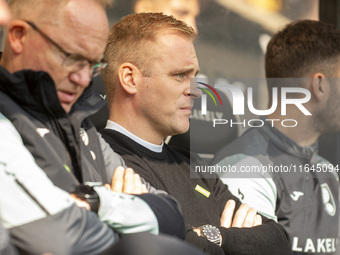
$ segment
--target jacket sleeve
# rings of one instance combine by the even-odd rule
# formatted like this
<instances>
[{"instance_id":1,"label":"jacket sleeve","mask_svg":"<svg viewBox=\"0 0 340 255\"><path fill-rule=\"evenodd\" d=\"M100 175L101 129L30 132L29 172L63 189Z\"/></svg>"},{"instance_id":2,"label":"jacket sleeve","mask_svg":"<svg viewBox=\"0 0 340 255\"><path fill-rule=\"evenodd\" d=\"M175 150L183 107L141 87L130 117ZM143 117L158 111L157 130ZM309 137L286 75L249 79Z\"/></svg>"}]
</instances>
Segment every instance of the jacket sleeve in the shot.
<instances>
[{"instance_id":1,"label":"jacket sleeve","mask_svg":"<svg viewBox=\"0 0 340 255\"><path fill-rule=\"evenodd\" d=\"M223 240L222 247L225 252L230 252L230 254L247 254L272 255L272 254L279 255L287 255L292 254L292 252L288 234L285 231L281 225L272 220L262 217L263 222L261 226L254 227L250 228L231 228L227 229L221 227L220 229Z\"/></svg>"},{"instance_id":2,"label":"jacket sleeve","mask_svg":"<svg viewBox=\"0 0 340 255\"><path fill-rule=\"evenodd\" d=\"M158 222L159 232L160 233L176 237L180 239L185 239L185 234L184 219L179 205L177 201L172 197L168 195L148 194L142 194L137 197L143 200L151 208L154 213L156 217Z\"/></svg>"},{"instance_id":3,"label":"jacket sleeve","mask_svg":"<svg viewBox=\"0 0 340 255\"><path fill-rule=\"evenodd\" d=\"M290 242L288 235L282 226L274 221L262 216L263 225L251 228L226 228L219 226L217 226L220 230L222 238L222 243L221 247L209 241L204 237L200 237L193 231L189 228L187 228L186 240L208 253L211 254L247 254L270 255L274 254L277 255L285 255L292 254ZM210 178L208 181L220 210L220 216L222 213L226 203L230 198L236 201L235 213L241 204L240 200L231 193L226 185L225 186L219 178Z\"/></svg>"},{"instance_id":4,"label":"jacket sleeve","mask_svg":"<svg viewBox=\"0 0 340 255\"><path fill-rule=\"evenodd\" d=\"M228 252L225 253L221 247L213 243L203 236L199 236L190 228L188 228L186 232L186 241L191 244L203 251L209 254L220 255L229 254L233 254Z\"/></svg>"},{"instance_id":5,"label":"jacket sleeve","mask_svg":"<svg viewBox=\"0 0 340 255\"><path fill-rule=\"evenodd\" d=\"M0 116L0 176L0 216L5 228L10 231L14 244L21 250L36 254L47 252L55 254L92 254L103 251L114 243L118 237L116 233L128 234L140 232L150 232L158 235L159 231L181 237L179 233L183 230L183 219L177 204L170 198L149 194L140 197L112 192L103 187L95 187L101 201L99 213L100 219L108 224L103 224L96 215L81 208L75 206L69 194L55 186L46 175L36 164L32 156L23 145L19 135L8 120ZM163 222L171 222L167 217L175 221L173 231L162 230Z\"/></svg>"},{"instance_id":6,"label":"jacket sleeve","mask_svg":"<svg viewBox=\"0 0 340 255\"><path fill-rule=\"evenodd\" d=\"M102 186L95 186L94 188L99 196L100 200L100 207L98 213L100 220L106 223L112 227L116 231L121 234L128 234L140 232L149 232L157 235L159 233L158 222L156 217L152 209L141 199L136 196L127 194L113 192L106 188Z\"/></svg>"},{"instance_id":7,"label":"jacket sleeve","mask_svg":"<svg viewBox=\"0 0 340 255\"><path fill-rule=\"evenodd\" d=\"M259 213L273 220L277 221L277 217L275 213L276 209L277 191L276 185L268 173L253 173L253 178L228 178L228 174L223 174L223 173L219 175L221 179L224 184L228 185L229 190L243 202L248 204L252 207L256 209ZM246 165L257 166L261 166L261 162L257 159L253 157L242 155L236 155L227 157L218 163L220 165L229 165L232 161L234 166L238 169L242 166Z\"/></svg>"},{"instance_id":8,"label":"jacket sleeve","mask_svg":"<svg viewBox=\"0 0 340 255\"><path fill-rule=\"evenodd\" d=\"M11 238L11 242L20 251L24 251L28 254L41 254L48 252L55 254L92 254L106 250L109 247L117 240L118 236L107 225L100 222L96 215L81 208L76 207L70 197L69 194L53 185L46 175L36 164L32 156L23 145L20 137L15 129L7 119L0 115L0 219L4 228L9 231Z\"/></svg>"},{"instance_id":9,"label":"jacket sleeve","mask_svg":"<svg viewBox=\"0 0 340 255\"><path fill-rule=\"evenodd\" d=\"M285 255L292 254L291 246L289 236L282 226L274 221L262 216L262 225L250 228L227 228L221 227L219 228L222 236L222 248L226 253L235 254L249 254L270 255L274 254L279 255ZM215 182L214 187L214 194L218 203L220 204L220 214L222 214L226 201L232 199L236 201L236 207L234 213L237 211L241 204L240 200L229 191L228 186L224 185L220 179L216 178L211 180Z\"/></svg>"},{"instance_id":10,"label":"jacket sleeve","mask_svg":"<svg viewBox=\"0 0 340 255\"><path fill-rule=\"evenodd\" d=\"M127 194L113 192L102 186L93 186L100 199L100 207L98 213L100 220L106 223L121 234L128 234L142 232L148 232L156 235L160 233L175 236L181 239L184 239L184 222L180 208L176 200L167 195L153 194L148 193L136 196Z\"/></svg>"}]
</instances>

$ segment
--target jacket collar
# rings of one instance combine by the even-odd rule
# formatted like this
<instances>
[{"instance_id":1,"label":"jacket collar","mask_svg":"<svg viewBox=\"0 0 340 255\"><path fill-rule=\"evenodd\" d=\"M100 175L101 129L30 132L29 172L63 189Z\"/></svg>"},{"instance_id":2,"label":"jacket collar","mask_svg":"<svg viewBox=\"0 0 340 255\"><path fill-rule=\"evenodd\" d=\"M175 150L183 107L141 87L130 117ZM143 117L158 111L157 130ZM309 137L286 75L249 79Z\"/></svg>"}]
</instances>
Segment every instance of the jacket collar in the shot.
<instances>
[{"instance_id":1,"label":"jacket collar","mask_svg":"<svg viewBox=\"0 0 340 255\"><path fill-rule=\"evenodd\" d=\"M11 74L4 68L0 66L0 90L7 94L24 108L28 109L37 113L38 112L44 114L47 112L54 117L66 117L67 115L59 102L54 82L47 72L38 71L40 72L29 70L22 70ZM85 118L97 112L101 107L105 105L105 100L103 99L97 94L90 89L91 85L89 85L81 96L73 106L69 114L69 118L77 114L77 120L81 121Z\"/></svg>"},{"instance_id":2,"label":"jacket collar","mask_svg":"<svg viewBox=\"0 0 340 255\"><path fill-rule=\"evenodd\" d=\"M285 135L276 128L271 126L272 124L266 121L265 122L265 126L264 124L263 128L258 129L266 136L269 137L272 142L278 147L287 152L295 156L296 156L310 160L315 156L317 155L317 143L316 143L311 146L302 146L298 144L294 141Z\"/></svg>"}]
</instances>

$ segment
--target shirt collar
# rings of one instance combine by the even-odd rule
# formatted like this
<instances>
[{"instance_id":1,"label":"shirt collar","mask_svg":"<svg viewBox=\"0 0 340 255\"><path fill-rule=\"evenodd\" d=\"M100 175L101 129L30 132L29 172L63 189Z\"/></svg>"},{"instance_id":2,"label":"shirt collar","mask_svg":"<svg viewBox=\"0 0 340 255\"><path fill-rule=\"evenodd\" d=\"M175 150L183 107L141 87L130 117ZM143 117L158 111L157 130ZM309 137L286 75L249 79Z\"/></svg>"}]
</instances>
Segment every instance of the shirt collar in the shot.
<instances>
[{"instance_id":1,"label":"shirt collar","mask_svg":"<svg viewBox=\"0 0 340 255\"><path fill-rule=\"evenodd\" d=\"M152 151L157 153L161 153L163 148L164 142L163 140L161 145L159 145L153 144L142 139L133 134L127 130L123 127L116 123L108 119L105 129L109 129L114 130L123 134L133 140L139 144Z\"/></svg>"}]
</instances>

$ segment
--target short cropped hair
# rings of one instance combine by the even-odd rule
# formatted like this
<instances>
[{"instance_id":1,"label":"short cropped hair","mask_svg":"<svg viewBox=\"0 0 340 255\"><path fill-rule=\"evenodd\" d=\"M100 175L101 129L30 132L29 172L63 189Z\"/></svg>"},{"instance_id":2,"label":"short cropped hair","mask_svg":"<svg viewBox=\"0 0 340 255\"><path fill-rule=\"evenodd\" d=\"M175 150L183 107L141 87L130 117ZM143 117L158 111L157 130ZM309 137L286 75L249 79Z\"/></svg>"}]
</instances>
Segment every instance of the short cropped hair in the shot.
<instances>
[{"instance_id":1,"label":"short cropped hair","mask_svg":"<svg viewBox=\"0 0 340 255\"><path fill-rule=\"evenodd\" d=\"M104 60L108 63L108 67L103 70L102 74L109 103L113 96L115 88L114 88L118 83L118 76L117 72L120 65L126 62L131 63L138 67L145 76L149 76L151 71L153 60L151 56L152 50L152 43L155 42L160 31L173 31L180 34L193 41L197 35L193 28L188 25L184 22L176 19L172 16L165 15L162 13L140 13L136 14L131 14L124 17L111 28L108 39L108 43L104 55Z\"/></svg>"},{"instance_id":2,"label":"short cropped hair","mask_svg":"<svg viewBox=\"0 0 340 255\"><path fill-rule=\"evenodd\" d=\"M273 36L268 45L265 57L265 69L267 78L305 78L317 72L322 72L329 77L334 77L338 68L340 53L340 31L336 29L333 25L318 21L308 20L295 21L289 24L282 30Z\"/></svg>"}]
</instances>

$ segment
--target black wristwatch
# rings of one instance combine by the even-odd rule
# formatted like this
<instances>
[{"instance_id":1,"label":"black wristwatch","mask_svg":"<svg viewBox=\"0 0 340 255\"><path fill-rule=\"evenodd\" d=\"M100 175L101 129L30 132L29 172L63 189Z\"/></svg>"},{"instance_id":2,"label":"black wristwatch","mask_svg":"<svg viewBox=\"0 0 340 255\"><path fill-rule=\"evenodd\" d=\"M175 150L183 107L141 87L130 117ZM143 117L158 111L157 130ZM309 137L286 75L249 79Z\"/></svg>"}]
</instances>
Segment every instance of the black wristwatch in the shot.
<instances>
[{"instance_id":1,"label":"black wristwatch","mask_svg":"<svg viewBox=\"0 0 340 255\"><path fill-rule=\"evenodd\" d=\"M210 241L220 246L221 246L221 242L222 240L220 231L217 227L207 224L208 225L204 225L200 227L199 227L201 231L201 235L204 236Z\"/></svg>"},{"instance_id":2,"label":"black wristwatch","mask_svg":"<svg viewBox=\"0 0 340 255\"><path fill-rule=\"evenodd\" d=\"M100 202L99 196L98 195L92 186L88 185L80 184L82 185L77 186L73 192L71 193L74 195L81 200L82 200L88 203L92 212L98 213Z\"/></svg>"}]
</instances>

